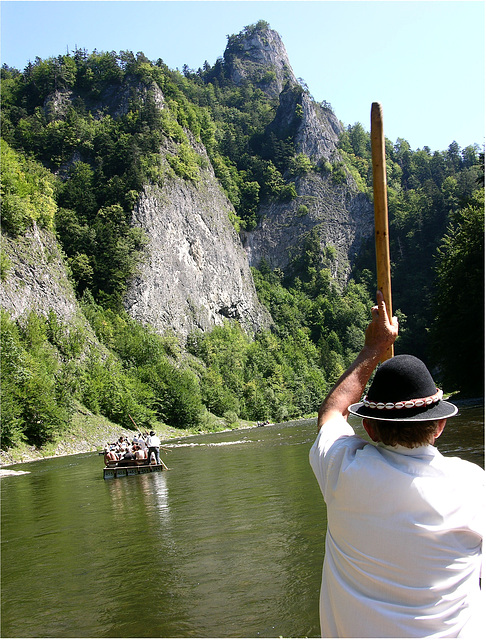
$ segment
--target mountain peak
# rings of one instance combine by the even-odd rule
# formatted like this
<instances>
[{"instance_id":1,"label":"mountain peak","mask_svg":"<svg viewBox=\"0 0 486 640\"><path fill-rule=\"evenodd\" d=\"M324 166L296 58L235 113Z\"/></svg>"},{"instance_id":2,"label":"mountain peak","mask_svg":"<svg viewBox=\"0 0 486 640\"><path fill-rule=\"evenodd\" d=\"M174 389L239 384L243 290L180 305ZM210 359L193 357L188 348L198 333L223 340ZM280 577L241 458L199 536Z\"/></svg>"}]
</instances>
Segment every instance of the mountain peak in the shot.
<instances>
[{"instance_id":1,"label":"mountain peak","mask_svg":"<svg viewBox=\"0 0 486 640\"><path fill-rule=\"evenodd\" d=\"M277 97L287 83L298 84L289 61L285 47L279 34L270 28L267 22L262 20L254 25L245 27L238 35L229 36L227 46L224 55L224 59L228 75L237 86L247 79L264 91L268 95Z\"/></svg>"}]
</instances>

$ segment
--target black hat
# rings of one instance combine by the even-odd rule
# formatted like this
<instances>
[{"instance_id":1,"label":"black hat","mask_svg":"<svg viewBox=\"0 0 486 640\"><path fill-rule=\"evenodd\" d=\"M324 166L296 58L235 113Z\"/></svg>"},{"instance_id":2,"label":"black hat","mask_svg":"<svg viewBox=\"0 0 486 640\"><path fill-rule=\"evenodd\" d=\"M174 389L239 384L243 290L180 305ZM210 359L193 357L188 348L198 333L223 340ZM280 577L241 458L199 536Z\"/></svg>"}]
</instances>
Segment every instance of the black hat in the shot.
<instances>
[{"instance_id":1,"label":"black hat","mask_svg":"<svg viewBox=\"0 0 486 640\"><path fill-rule=\"evenodd\" d=\"M367 396L360 402L352 405L347 409L354 415L382 420L407 421L416 421L435 420L453 417L458 411L456 406L442 399L442 391L437 388L430 373L424 363L413 355L398 355L384 362L378 369Z\"/></svg>"}]
</instances>

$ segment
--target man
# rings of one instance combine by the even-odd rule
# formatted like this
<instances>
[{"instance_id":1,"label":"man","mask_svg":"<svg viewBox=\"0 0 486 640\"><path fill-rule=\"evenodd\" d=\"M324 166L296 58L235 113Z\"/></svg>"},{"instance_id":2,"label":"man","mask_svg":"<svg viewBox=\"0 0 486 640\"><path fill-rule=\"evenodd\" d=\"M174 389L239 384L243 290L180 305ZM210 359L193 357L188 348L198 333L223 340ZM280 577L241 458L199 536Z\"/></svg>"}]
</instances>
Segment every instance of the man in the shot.
<instances>
[{"instance_id":1,"label":"man","mask_svg":"<svg viewBox=\"0 0 486 640\"><path fill-rule=\"evenodd\" d=\"M328 524L320 602L321 633L323 637L474 637L485 630L478 625L477 611L480 594L480 561L484 508L484 471L476 465L456 458L444 458L433 445L444 429L446 419L458 413L455 406L443 400L424 364L414 356L402 355L388 360L380 366L364 401L359 402L366 385L382 356L398 335L397 318L389 319L382 294L378 292L371 323L367 328L364 347L354 362L338 381L320 407L318 419L319 434L310 452L310 461L327 505ZM350 413L362 417L365 430L376 445L357 437L346 420Z\"/></svg>"},{"instance_id":2,"label":"man","mask_svg":"<svg viewBox=\"0 0 486 640\"><path fill-rule=\"evenodd\" d=\"M154 431L151 431L149 436L147 440L148 452L148 457L149 465L151 462L151 454L154 453L156 461L156 464L161 465L159 448L160 446L160 439L156 435Z\"/></svg>"}]
</instances>

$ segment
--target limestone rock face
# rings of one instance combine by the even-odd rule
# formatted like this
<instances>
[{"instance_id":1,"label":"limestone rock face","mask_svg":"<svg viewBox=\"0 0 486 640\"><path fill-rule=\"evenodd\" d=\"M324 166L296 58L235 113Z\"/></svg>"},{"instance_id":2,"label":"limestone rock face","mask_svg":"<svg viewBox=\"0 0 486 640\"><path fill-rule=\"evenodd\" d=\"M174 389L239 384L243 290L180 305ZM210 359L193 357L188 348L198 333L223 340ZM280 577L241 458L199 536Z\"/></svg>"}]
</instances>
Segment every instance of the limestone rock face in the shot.
<instances>
[{"instance_id":1,"label":"limestone rock face","mask_svg":"<svg viewBox=\"0 0 486 640\"><path fill-rule=\"evenodd\" d=\"M247 332L251 333L270 325L271 318L258 301L247 258L240 240L229 219L228 213L232 208L210 169L203 169L198 184L175 177L165 182L163 187L147 186L140 196L133 214L133 223L145 230L149 239L145 259L136 278L132 282L125 300L125 306L130 315L145 324L150 324L160 332L171 331L184 338L195 329L205 331L223 323L225 318L238 320Z\"/></svg>"},{"instance_id":2,"label":"limestone rock face","mask_svg":"<svg viewBox=\"0 0 486 640\"><path fill-rule=\"evenodd\" d=\"M296 79L289 62L285 48L277 32L268 29L249 29L228 42L225 60L232 80L238 85L247 77L271 97L278 97L278 106L273 121L267 126L266 135L274 135L280 140L292 139L296 154L305 154L316 169L294 178L297 197L284 202L270 201L261 204L258 212L260 219L256 229L242 234L242 240L251 266L258 267L262 258L273 268L279 268L288 274L292 269L292 259L298 256L307 237L313 232L317 232L323 253L328 245L334 247L332 273L342 286L350 274L352 261L362 242L373 233L373 206L358 189L352 177L347 171L343 180L332 181L331 167L341 162L338 145L343 126L327 104L320 105L314 101L305 87Z\"/></svg>"},{"instance_id":3,"label":"limestone rock face","mask_svg":"<svg viewBox=\"0 0 486 640\"><path fill-rule=\"evenodd\" d=\"M274 119L267 128L267 134L274 133L280 140L292 136L296 152L305 154L316 163L334 159L338 156L337 147L343 127L330 108L325 108L313 101L309 94L298 84L290 85L289 83L279 97L279 105Z\"/></svg>"},{"instance_id":4,"label":"limestone rock face","mask_svg":"<svg viewBox=\"0 0 486 640\"><path fill-rule=\"evenodd\" d=\"M339 136L342 132L342 125L330 109L325 109L320 105L314 102L306 92L302 96L302 109L303 113L301 125L298 128L295 141L297 153L304 153L317 163L323 160L332 160L336 155L336 148L339 140Z\"/></svg>"},{"instance_id":5,"label":"limestone rock face","mask_svg":"<svg viewBox=\"0 0 486 640\"><path fill-rule=\"evenodd\" d=\"M330 186L331 178L310 173L297 180L296 186L299 197L289 202L270 202L261 209L263 216L254 231L244 233L244 244L250 265L257 267L263 258L272 269L279 268L286 273L292 272L292 261L301 254L303 244L313 231L317 232L323 253L329 245L335 249L335 255L331 267L331 274L341 286L345 283L349 275L354 256L358 251L363 241L373 233L373 218L371 206L366 197L348 184Z\"/></svg>"},{"instance_id":6,"label":"limestone rock face","mask_svg":"<svg viewBox=\"0 0 486 640\"><path fill-rule=\"evenodd\" d=\"M240 85L245 79L249 79L270 96L278 97L288 81L292 84L297 83L284 45L279 34L275 31L268 28L263 30L249 30L245 35L234 36L229 42L224 57L228 70L228 75L236 85Z\"/></svg>"},{"instance_id":7,"label":"limestone rock face","mask_svg":"<svg viewBox=\"0 0 486 640\"><path fill-rule=\"evenodd\" d=\"M153 81L148 84L133 78L128 82L122 85L115 84L106 86L97 100L87 96L83 99L96 120L107 110L114 119L127 114L130 108L130 102L135 97L145 103L150 99L160 111L166 107L164 96L159 86ZM47 97L44 103L44 114L49 121L65 118L76 96L72 90L64 89L55 91Z\"/></svg>"},{"instance_id":8,"label":"limestone rock face","mask_svg":"<svg viewBox=\"0 0 486 640\"><path fill-rule=\"evenodd\" d=\"M2 250L7 257L9 265L6 275L0 286L0 306L9 313L13 320L24 319L32 311L47 317L51 310L55 313L59 321L68 325L80 324L87 328L88 334L93 334L79 307L71 282L68 277L63 255L56 239L51 232L40 228L35 223L24 236L14 239L3 233L2 240ZM90 337L95 340L94 335Z\"/></svg>"},{"instance_id":9,"label":"limestone rock face","mask_svg":"<svg viewBox=\"0 0 486 640\"><path fill-rule=\"evenodd\" d=\"M190 147L199 157L198 174L193 180L177 177L166 158L179 152L178 144L167 137L161 144L160 157L167 173L159 180L160 186L146 184L134 208L132 222L146 231L149 240L139 272L130 284L124 302L131 316L163 333L169 331L184 339L194 330L205 331L223 323L226 318L237 319L249 334L271 325L271 317L258 301L250 269L265 259L270 266L288 273L310 234L317 235L323 252L333 246L332 276L343 285L348 277L354 257L363 240L373 234L373 207L358 189L351 175L342 168L339 181L333 171L340 161L338 142L343 127L327 104L317 104L294 75L279 33L260 26L230 37L224 57L224 75L238 86L249 80L267 94L276 114L265 132L282 140L292 140L296 154L307 156L313 168L297 175L283 175L294 183L297 196L285 201L269 200L260 204L258 225L255 229L238 235L230 220L234 210L216 178L203 145L186 132ZM16 318L32 309L46 313L52 308L61 319L68 323L79 311L55 237L34 227L23 240L4 239L4 248L13 266L1 288L0 301ZM155 82L144 83L135 78L132 82L107 87L88 105L95 118L106 110L115 118L127 113L132 97L151 102L160 110L168 109L163 92ZM50 120L63 119L75 95L70 91L56 91L44 104L45 114ZM83 159L79 150L74 150L71 163ZM59 173L63 176L68 167L62 167Z\"/></svg>"}]
</instances>

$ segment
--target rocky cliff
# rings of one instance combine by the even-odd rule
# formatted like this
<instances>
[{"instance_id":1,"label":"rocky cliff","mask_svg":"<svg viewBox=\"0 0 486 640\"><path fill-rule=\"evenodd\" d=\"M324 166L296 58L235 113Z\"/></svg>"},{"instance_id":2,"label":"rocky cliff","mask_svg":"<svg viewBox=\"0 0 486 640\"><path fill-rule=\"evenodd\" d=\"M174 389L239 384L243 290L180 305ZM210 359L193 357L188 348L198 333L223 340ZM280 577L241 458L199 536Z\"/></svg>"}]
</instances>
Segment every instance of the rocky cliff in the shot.
<instances>
[{"instance_id":1,"label":"rocky cliff","mask_svg":"<svg viewBox=\"0 0 486 640\"><path fill-rule=\"evenodd\" d=\"M246 78L264 91L267 95L278 98L287 83L296 84L296 79L288 58L287 52L279 34L269 28L258 29L254 26L243 30L239 35L230 37L224 55L227 75L236 85L240 85Z\"/></svg>"},{"instance_id":2,"label":"rocky cliff","mask_svg":"<svg viewBox=\"0 0 486 640\"><path fill-rule=\"evenodd\" d=\"M341 285L346 282L349 275L354 254L358 252L363 240L373 232L373 226L368 199L350 185L330 185L331 177L309 174L298 179L296 185L299 197L291 202L270 202L262 208L262 217L255 230L244 234L245 247L250 265L258 266L263 258L271 268L279 268L286 273L292 272L292 262L302 253L302 247L313 231L317 232L323 254L328 246L334 248L330 274Z\"/></svg>"},{"instance_id":3,"label":"rocky cliff","mask_svg":"<svg viewBox=\"0 0 486 640\"><path fill-rule=\"evenodd\" d=\"M149 323L161 332L169 330L180 336L186 336L195 329L206 331L228 319L237 319L250 334L269 325L272 319L258 301L248 262L239 238L230 221L229 214L233 209L216 179L202 146L192 143L204 161L197 182L188 181L174 176L166 180L162 187L147 186L140 196L133 213L133 224L142 227L149 237L146 255L138 276L132 282L125 300L125 305L130 314L143 323Z\"/></svg>"},{"instance_id":4,"label":"rocky cliff","mask_svg":"<svg viewBox=\"0 0 486 640\"><path fill-rule=\"evenodd\" d=\"M269 29L241 34L235 43L229 42L230 54L225 54L232 79L237 83L246 78L259 82L259 86L270 95L278 95L279 103L274 120L267 126L267 134L274 133L280 140L292 136L296 154L305 154L312 162L314 169L295 178L297 198L284 202L264 202L259 211L260 220L255 230L241 234L251 267L258 266L263 258L273 268L279 268L288 273L291 269L292 258L300 254L304 241L314 229L318 232L322 251L329 245L335 248L335 257L332 268L333 275L342 285L349 275L353 259L363 240L373 233L373 206L358 189L352 176L347 171L339 182L331 178L332 165L340 162L338 143L342 125L328 105L323 106L314 101L307 90L299 84L290 65L284 45L278 33Z\"/></svg>"},{"instance_id":5,"label":"rocky cliff","mask_svg":"<svg viewBox=\"0 0 486 640\"><path fill-rule=\"evenodd\" d=\"M160 147L161 163L167 170L159 185L145 184L133 210L132 223L146 230L149 240L137 277L131 282L125 300L127 311L140 322L151 324L161 332L170 331L184 338L194 329L208 330L229 318L238 320L249 333L270 326L271 318L258 302L250 270L264 258L270 266L289 272L307 237L317 231L323 252L330 244L334 249L333 276L343 284L348 276L352 259L362 241L372 233L372 206L358 190L351 176L345 172L337 182L332 170L340 160L337 144L343 127L330 108L317 104L296 79L280 36L269 28L246 28L240 35L230 37L224 56L225 79L238 85L250 81L265 93L274 109L274 116L265 133L281 140L291 139L296 152L309 160L313 168L283 176L294 183L297 197L286 200L265 200L260 203L257 228L238 235L229 220L235 213L214 173L203 145L185 130L191 152L199 158L197 174L190 179L179 178L170 167L169 159L178 156L178 144L167 137ZM17 317L32 308L47 312L51 307L67 322L77 314L76 302L67 277L53 276L64 269L61 255L53 238L42 234L35 228L25 241L30 244L30 259L21 260L22 243L5 242L14 267L2 289L1 303ZM158 110L167 109L166 97L157 82L135 80L130 84L105 87L101 93L85 99L89 110L95 118L108 112L114 119L126 113L134 95L143 103L149 101ZM48 121L65 118L76 96L72 90L57 90L45 100L44 111ZM76 148L71 161L86 160ZM64 175L68 166L61 166L60 175Z\"/></svg>"},{"instance_id":6,"label":"rocky cliff","mask_svg":"<svg viewBox=\"0 0 486 640\"><path fill-rule=\"evenodd\" d=\"M9 311L13 319L23 317L33 310L47 315L51 308L62 321L68 324L73 322L80 314L73 287L68 278L62 253L53 234L43 229L40 229L34 224L24 237L13 239L4 234L2 238L2 250L8 258L9 266L6 277L0 288L0 305Z\"/></svg>"}]
</instances>

